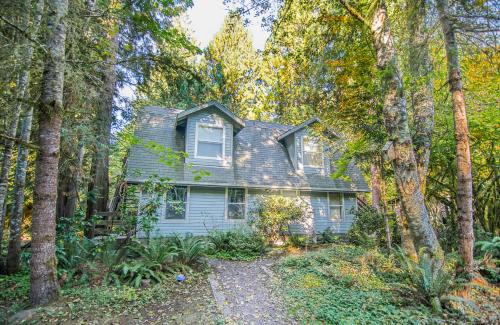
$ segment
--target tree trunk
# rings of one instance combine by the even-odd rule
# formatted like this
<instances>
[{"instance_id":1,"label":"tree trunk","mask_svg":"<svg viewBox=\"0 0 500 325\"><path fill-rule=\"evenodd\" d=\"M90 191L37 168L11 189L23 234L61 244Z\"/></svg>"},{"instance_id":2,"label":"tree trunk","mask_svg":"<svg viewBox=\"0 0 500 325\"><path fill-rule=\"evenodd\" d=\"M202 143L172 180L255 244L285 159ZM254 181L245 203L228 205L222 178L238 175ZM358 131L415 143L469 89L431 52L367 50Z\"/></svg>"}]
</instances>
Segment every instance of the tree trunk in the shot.
<instances>
[{"instance_id":1,"label":"tree trunk","mask_svg":"<svg viewBox=\"0 0 500 325\"><path fill-rule=\"evenodd\" d=\"M408 225L407 218L404 217L401 212L401 208L398 203L395 207L395 212L401 239L401 246L406 255L414 261L418 261L418 257Z\"/></svg>"},{"instance_id":2,"label":"tree trunk","mask_svg":"<svg viewBox=\"0 0 500 325\"><path fill-rule=\"evenodd\" d=\"M377 66L381 72L382 78L382 89L384 101L383 113L385 125L390 141L386 146L394 171L397 188L401 201L404 214L408 216L408 221L414 242L418 249L425 248L437 256L441 256L442 252L435 233L431 224L420 186L415 156L407 118L406 103L404 95L401 74L398 63L385 5L382 0L375 11L371 25L374 45L377 56Z\"/></svg>"},{"instance_id":3,"label":"tree trunk","mask_svg":"<svg viewBox=\"0 0 500 325\"><path fill-rule=\"evenodd\" d=\"M109 192L109 150L111 133L113 106L113 100L117 78L116 71L116 59L118 43L118 34L110 35L110 53L105 62L105 66L103 80L103 89L100 106L98 107L96 119L96 129L97 141L91 168L92 180L89 184L89 192L93 193L87 203L87 219L91 220L92 216L97 212L103 212L107 211ZM92 238L94 234L92 229L86 230L86 236Z\"/></svg>"},{"instance_id":4,"label":"tree trunk","mask_svg":"<svg viewBox=\"0 0 500 325\"><path fill-rule=\"evenodd\" d=\"M459 224L459 248L460 254L464 263L465 273L472 274L474 269L473 260L474 237L473 226L473 198L472 175L469 140L468 122L467 121L465 99L463 90L459 60L458 46L456 41L455 28L450 14L447 0L438 0L436 2L442 29L444 35L448 69L448 80L452 97L452 101L455 131L458 179L457 186L457 201Z\"/></svg>"},{"instance_id":5,"label":"tree trunk","mask_svg":"<svg viewBox=\"0 0 500 325\"><path fill-rule=\"evenodd\" d=\"M413 143L419 178L421 191L425 194L427 172L429 163L430 151L434 126L434 114L433 85L431 75L432 69L429 57L429 48L427 40L428 33L427 29L426 12L426 0L419 0L415 1L407 0L407 10L409 14L407 19L409 35L409 62L410 80L411 84L410 91L413 110L413 124L414 128Z\"/></svg>"},{"instance_id":6,"label":"tree trunk","mask_svg":"<svg viewBox=\"0 0 500 325\"><path fill-rule=\"evenodd\" d=\"M22 101L25 97L26 91L29 85L29 72L32 55L32 45L25 35L19 35L19 43L17 51L20 63L19 66L19 73L16 88L16 98L17 102L14 106L13 112L6 131L7 138L5 138L3 155L2 156L2 163L0 171L0 252L4 229L6 210L6 202L8 193L9 175L11 164L14 145L16 143L11 139L16 137L19 119L22 108ZM31 1L25 0L21 7L22 12L20 19L20 25L23 30L29 30L29 24L31 8Z\"/></svg>"},{"instance_id":7,"label":"tree trunk","mask_svg":"<svg viewBox=\"0 0 500 325\"><path fill-rule=\"evenodd\" d=\"M20 270L21 262L20 258L21 248L21 226L24 213L24 190L26 179L27 168L29 148L19 143L18 148L18 154L16 162L16 168L14 186L14 205L13 203L10 219L10 232L8 250L6 261L6 270L8 274L16 273ZM26 114L23 120L22 125L20 139L25 143L29 142L31 134L33 111L33 106L30 104L26 111ZM44 6L44 0L38 0L36 6L36 11L33 20L32 30L30 34L32 39L37 38L38 31L40 24ZM33 47L31 43L28 43L26 49L26 56L29 61L28 67L30 66L33 53ZM26 92L26 98L29 98L29 87ZM29 82L30 77L28 68L27 82Z\"/></svg>"},{"instance_id":8,"label":"tree trunk","mask_svg":"<svg viewBox=\"0 0 500 325\"><path fill-rule=\"evenodd\" d=\"M76 153L67 152L69 160L67 163L68 168L60 172L61 175L59 184L57 202L57 216L58 220L61 218L69 218L75 214L76 209L78 202L78 191L81 182L82 168L84 156L84 151L85 153L83 142L79 141L76 147ZM75 151L74 143L70 143L65 146L69 147L69 151Z\"/></svg>"},{"instance_id":9,"label":"tree trunk","mask_svg":"<svg viewBox=\"0 0 500 325\"><path fill-rule=\"evenodd\" d=\"M63 94L65 61L65 40L66 34L65 19L68 9L68 0L47 0L47 14L48 18L45 63L42 80L42 87L38 118L39 125L38 136L39 147L36 160L32 225L32 256L30 260L30 278L31 282L30 295L30 301L35 306L50 302L58 296L59 290L56 273L55 240L56 202L58 178L58 171L61 125L61 116L63 105Z\"/></svg>"},{"instance_id":10,"label":"tree trunk","mask_svg":"<svg viewBox=\"0 0 500 325\"><path fill-rule=\"evenodd\" d=\"M372 188L372 204L375 209L379 214L383 215L384 221L384 225L386 238L386 242L388 250L391 251L392 247L392 238L390 229L389 220L382 197L383 196L382 183L382 171L381 160L374 161L371 166Z\"/></svg>"}]
</instances>

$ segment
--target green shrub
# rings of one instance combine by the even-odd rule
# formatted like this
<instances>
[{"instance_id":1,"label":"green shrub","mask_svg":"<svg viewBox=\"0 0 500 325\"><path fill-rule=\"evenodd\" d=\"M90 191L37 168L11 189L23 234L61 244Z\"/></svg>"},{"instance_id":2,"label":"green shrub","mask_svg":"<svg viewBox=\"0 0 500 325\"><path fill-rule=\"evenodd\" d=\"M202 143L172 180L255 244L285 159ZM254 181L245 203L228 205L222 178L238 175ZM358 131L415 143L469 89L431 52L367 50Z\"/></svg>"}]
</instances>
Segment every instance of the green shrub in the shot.
<instances>
[{"instance_id":1,"label":"green shrub","mask_svg":"<svg viewBox=\"0 0 500 325\"><path fill-rule=\"evenodd\" d=\"M176 235L170 238L169 239L170 248L173 254L174 260L178 266L186 266L190 268L199 265L201 258L205 257L210 249L212 245L203 238L193 236L193 235L188 233L183 237L179 235Z\"/></svg>"},{"instance_id":2,"label":"green shrub","mask_svg":"<svg viewBox=\"0 0 500 325\"><path fill-rule=\"evenodd\" d=\"M452 272L448 271L441 262L429 256L422 251L418 255L418 262L411 259L400 249L397 254L401 264L404 277L408 286L413 292L416 297L433 308L436 312L441 311L441 301L444 296L451 291L454 281Z\"/></svg>"},{"instance_id":3,"label":"green shrub","mask_svg":"<svg viewBox=\"0 0 500 325\"><path fill-rule=\"evenodd\" d=\"M257 201L251 214L255 216L251 223L259 234L273 241L277 241L281 239L286 235L289 234L289 228L290 224L304 220L306 206L299 203L296 199L285 197L278 195L267 195L258 197Z\"/></svg>"},{"instance_id":4,"label":"green shrub","mask_svg":"<svg viewBox=\"0 0 500 325\"><path fill-rule=\"evenodd\" d=\"M382 247L385 240L385 233L384 216L371 207L366 210L357 210L355 213L354 221L347 234L348 241L354 244L369 247L379 246Z\"/></svg>"},{"instance_id":5,"label":"green shrub","mask_svg":"<svg viewBox=\"0 0 500 325\"><path fill-rule=\"evenodd\" d=\"M340 240L341 239L339 235L333 232L331 228L329 227L321 233L320 234L318 240L322 243L338 243Z\"/></svg>"},{"instance_id":6,"label":"green shrub","mask_svg":"<svg viewBox=\"0 0 500 325\"><path fill-rule=\"evenodd\" d=\"M130 285L137 288L143 285L143 281L149 282L151 281L157 283L163 282L167 278L162 272L162 265L155 261L141 260L133 260L131 261L122 263L117 266L116 270L121 280Z\"/></svg>"},{"instance_id":7,"label":"green shrub","mask_svg":"<svg viewBox=\"0 0 500 325\"><path fill-rule=\"evenodd\" d=\"M500 237L496 236L490 240L479 241L476 243L476 247L478 247L480 252L485 255L488 255L494 258L500 258Z\"/></svg>"},{"instance_id":8,"label":"green shrub","mask_svg":"<svg viewBox=\"0 0 500 325\"><path fill-rule=\"evenodd\" d=\"M309 240L308 236L300 234L292 234L287 237L287 244L293 247L299 248L303 248L307 246L309 242Z\"/></svg>"},{"instance_id":9,"label":"green shrub","mask_svg":"<svg viewBox=\"0 0 500 325\"><path fill-rule=\"evenodd\" d=\"M221 258L231 260L250 260L263 255L267 252L268 248L265 238L253 232L240 229L229 231L222 231L218 230L210 232L208 238L212 244L211 255Z\"/></svg>"},{"instance_id":10,"label":"green shrub","mask_svg":"<svg viewBox=\"0 0 500 325\"><path fill-rule=\"evenodd\" d=\"M173 264L172 263L177 254L174 252L174 248L170 241L164 238L156 238L150 240L148 244L144 244L137 242L130 246L130 250L135 253L143 260L149 265L156 265L155 269L159 271L165 271L169 270L169 264Z\"/></svg>"}]
</instances>

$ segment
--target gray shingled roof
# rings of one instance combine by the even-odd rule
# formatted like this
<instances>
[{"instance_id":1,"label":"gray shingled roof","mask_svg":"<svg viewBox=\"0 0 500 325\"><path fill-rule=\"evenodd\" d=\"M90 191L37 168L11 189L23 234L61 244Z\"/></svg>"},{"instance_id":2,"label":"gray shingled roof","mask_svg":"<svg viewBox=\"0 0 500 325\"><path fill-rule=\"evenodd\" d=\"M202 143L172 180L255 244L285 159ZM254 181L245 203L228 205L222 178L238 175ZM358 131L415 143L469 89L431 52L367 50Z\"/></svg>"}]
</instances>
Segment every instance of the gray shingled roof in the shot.
<instances>
[{"instance_id":1,"label":"gray shingled roof","mask_svg":"<svg viewBox=\"0 0 500 325\"><path fill-rule=\"evenodd\" d=\"M305 174L296 171L292 164L285 148L277 139L280 135L295 127L286 125L258 121L244 120L245 127L236 134L233 142L234 159L233 168L218 168L203 166L194 166L190 168L180 164L176 166L166 166L158 161L158 156L141 145L136 145L131 148L127 162L127 181L134 182L141 182L151 175L156 174L171 178L173 183L182 184L194 184L218 186L242 186L249 187L312 190L363 191L370 191L359 170L354 164L350 164L347 173L351 181L332 179L328 175L314 174ZM135 135L145 141L154 141L165 147L169 147L178 151L184 151L184 133L175 127L177 115L181 110L158 107L145 107L141 112ZM194 181L192 169L202 169L210 172L210 176L203 177L201 181Z\"/></svg>"}]
</instances>

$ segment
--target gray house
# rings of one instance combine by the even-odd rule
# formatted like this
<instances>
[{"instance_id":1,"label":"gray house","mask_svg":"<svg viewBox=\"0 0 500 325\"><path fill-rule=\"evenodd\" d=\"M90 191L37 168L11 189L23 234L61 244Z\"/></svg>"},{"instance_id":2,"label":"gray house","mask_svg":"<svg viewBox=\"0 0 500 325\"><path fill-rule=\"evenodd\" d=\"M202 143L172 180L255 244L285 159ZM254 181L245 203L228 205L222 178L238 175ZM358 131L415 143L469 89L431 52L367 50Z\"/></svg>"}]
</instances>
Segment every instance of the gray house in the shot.
<instances>
[{"instance_id":1,"label":"gray house","mask_svg":"<svg viewBox=\"0 0 500 325\"><path fill-rule=\"evenodd\" d=\"M168 109L160 107L144 107L135 133L142 143L153 141L173 150L187 152L187 157L180 163L169 166L159 161L158 156L141 144L132 147L127 162L127 183L139 184L154 174L170 178L174 187L162 198L162 206L158 213L157 234L190 233L203 235L214 229L226 230L246 225L254 203L259 195L279 194L296 198L308 204L307 221L294 227L295 231L320 233L328 228L337 233L345 233L353 221L353 211L357 206L356 193L370 191L356 166L351 165L348 170L349 181L329 177L334 167L329 148L314 136L311 127L320 121L315 118L295 126L240 119L218 102L211 102L186 110ZM201 170L211 173L197 181L195 173ZM184 209L173 209L180 204ZM139 193L144 199L148 193Z\"/></svg>"}]
</instances>

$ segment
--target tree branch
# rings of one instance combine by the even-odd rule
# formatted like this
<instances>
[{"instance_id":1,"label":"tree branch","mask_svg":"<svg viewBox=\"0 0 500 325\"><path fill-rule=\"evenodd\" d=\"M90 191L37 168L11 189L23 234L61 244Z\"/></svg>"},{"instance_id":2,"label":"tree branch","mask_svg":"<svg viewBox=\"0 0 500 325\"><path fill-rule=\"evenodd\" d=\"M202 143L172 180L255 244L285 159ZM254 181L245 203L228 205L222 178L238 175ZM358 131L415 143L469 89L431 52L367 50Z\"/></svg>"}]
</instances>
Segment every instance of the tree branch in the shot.
<instances>
[{"instance_id":1,"label":"tree branch","mask_svg":"<svg viewBox=\"0 0 500 325\"><path fill-rule=\"evenodd\" d=\"M356 9L349 4L346 0L339 0L339 1L346 9L349 13L365 25L370 28L371 26L370 22Z\"/></svg>"},{"instance_id":2,"label":"tree branch","mask_svg":"<svg viewBox=\"0 0 500 325\"><path fill-rule=\"evenodd\" d=\"M12 137L8 135L1 133L0 134L0 138L3 138L14 142L21 145L34 149L38 149L39 147L33 143L24 141L19 138Z\"/></svg>"},{"instance_id":3,"label":"tree branch","mask_svg":"<svg viewBox=\"0 0 500 325\"><path fill-rule=\"evenodd\" d=\"M39 46L44 52L45 53L47 52L44 46L41 44L36 40L30 37L29 33L25 30L24 30L15 24L11 22L6 18L0 15L0 20L4 21L5 23L18 31L27 39L32 42Z\"/></svg>"}]
</instances>

